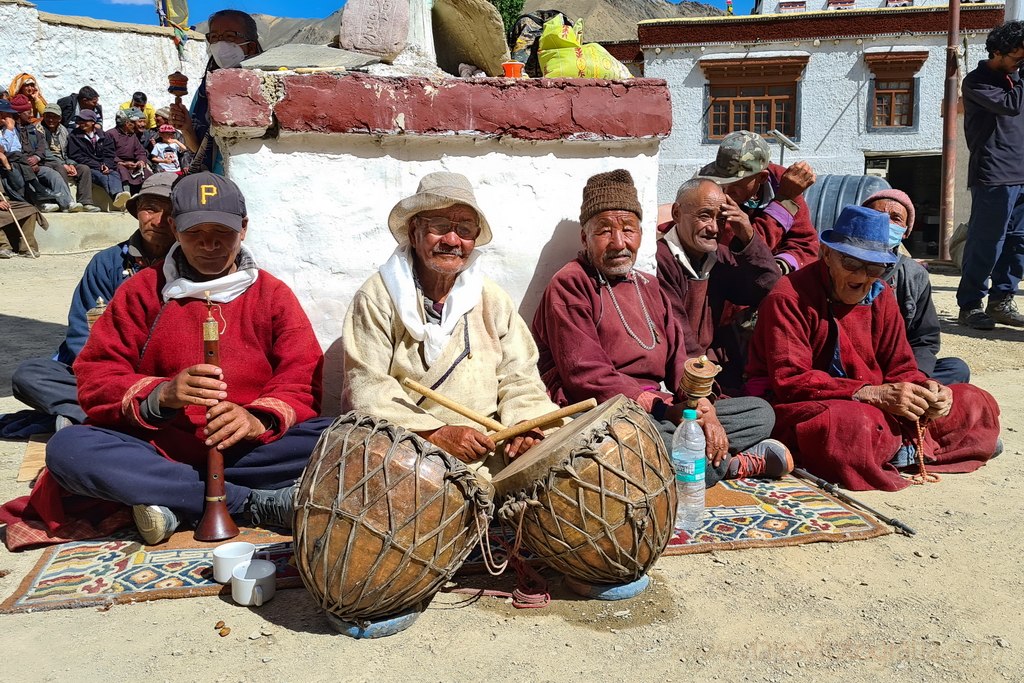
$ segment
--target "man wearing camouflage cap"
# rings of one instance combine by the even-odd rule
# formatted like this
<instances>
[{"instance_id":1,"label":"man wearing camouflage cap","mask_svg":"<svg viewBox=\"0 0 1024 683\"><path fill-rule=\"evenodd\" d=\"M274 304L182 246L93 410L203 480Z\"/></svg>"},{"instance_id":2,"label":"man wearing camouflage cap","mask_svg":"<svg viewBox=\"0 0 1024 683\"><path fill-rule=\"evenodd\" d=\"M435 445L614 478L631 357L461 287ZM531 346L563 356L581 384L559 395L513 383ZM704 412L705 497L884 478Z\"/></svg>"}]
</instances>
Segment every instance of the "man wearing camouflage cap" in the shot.
<instances>
[{"instance_id":1,"label":"man wearing camouflage cap","mask_svg":"<svg viewBox=\"0 0 1024 683\"><path fill-rule=\"evenodd\" d=\"M720 143L716 161L701 168L694 178L706 178L721 185L726 195L732 198L743 210L755 232L763 238L773 253L783 275L818 259L818 238L802 193L815 182L815 174L808 163L801 161L787 168L770 162L770 150L766 140L756 133L742 130L728 134ZM731 229L719 236L722 243L728 244L732 239Z\"/></svg>"},{"instance_id":2,"label":"man wearing camouflage cap","mask_svg":"<svg viewBox=\"0 0 1024 683\"><path fill-rule=\"evenodd\" d=\"M126 190L133 194L137 193L144 180L152 174L152 170L149 165L148 154L142 145L136 133L136 122L145 119L141 110L134 108L118 110L115 116L116 124L115 128L107 131L107 135L114 141L117 169Z\"/></svg>"}]
</instances>

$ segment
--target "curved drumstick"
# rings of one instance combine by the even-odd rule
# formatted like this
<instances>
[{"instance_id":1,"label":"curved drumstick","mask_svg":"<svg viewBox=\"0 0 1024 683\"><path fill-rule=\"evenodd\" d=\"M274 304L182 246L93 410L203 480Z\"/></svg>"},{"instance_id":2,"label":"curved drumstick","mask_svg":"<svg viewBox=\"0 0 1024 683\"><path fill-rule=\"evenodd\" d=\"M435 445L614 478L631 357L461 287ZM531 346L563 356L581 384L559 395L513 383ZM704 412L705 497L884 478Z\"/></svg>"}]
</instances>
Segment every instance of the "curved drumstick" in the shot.
<instances>
[{"instance_id":1,"label":"curved drumstick","mask_svg":"<svg viewBox=\"0 0 1024 683\"><path fill-rule=\"evenodd\" d=\"M580 412L596 407L597 401L592 398L560 409L507 428L498 422L474 411L435 391L407 377L402 381L403 385L445 407L487 428L495 431L488 436L494 441L498 442L510 439L532 430L552 423Z\"/></svg>"}]
</instances>

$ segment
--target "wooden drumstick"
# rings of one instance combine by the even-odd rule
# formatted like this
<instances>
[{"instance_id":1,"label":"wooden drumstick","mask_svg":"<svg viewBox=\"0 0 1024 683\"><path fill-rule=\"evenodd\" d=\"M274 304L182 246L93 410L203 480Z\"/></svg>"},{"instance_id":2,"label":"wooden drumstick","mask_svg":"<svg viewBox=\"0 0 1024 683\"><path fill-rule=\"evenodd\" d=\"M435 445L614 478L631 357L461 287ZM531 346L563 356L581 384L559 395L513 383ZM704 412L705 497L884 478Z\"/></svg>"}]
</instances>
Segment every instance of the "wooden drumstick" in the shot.
<instances>
[{"instance_id":1,"label":"wooden drumstick","mask_svg":"<svg viewBox=\"0 0 1024 683\"><path fill-rule=\"evenodd\" d=\"M407 377L403 381L403 385L445 407L491 430L500 431L505 429L503 424L476 412L429 388Z\"/></svg>"},{"instance_id":2,"label":"wooden drumstick","mask_svg":"<svg viewBox=\"0 0 1024 683\"><path fill-rule=\"evenodd\" d=\"M597 400L592 398L562 408L524 422L493 433L488 435L495 443L511 439L534 429L546 426L562 419L593 408L597 406Z\"/></svg>"}]
</instances>

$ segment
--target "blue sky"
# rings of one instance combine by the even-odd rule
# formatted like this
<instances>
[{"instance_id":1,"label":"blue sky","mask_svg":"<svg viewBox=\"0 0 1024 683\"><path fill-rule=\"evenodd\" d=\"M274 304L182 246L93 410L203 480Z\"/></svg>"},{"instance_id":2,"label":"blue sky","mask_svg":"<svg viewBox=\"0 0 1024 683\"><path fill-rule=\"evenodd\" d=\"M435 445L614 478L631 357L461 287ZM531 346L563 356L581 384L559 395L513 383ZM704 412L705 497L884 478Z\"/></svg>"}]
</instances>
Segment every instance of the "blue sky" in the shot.
<instances>
[{"instance_id":1,"label":"blue sky","mask_svg":"<svg viewBox=\"0 0 1024 683\"><path fill-rule=\"evenodd\" d=\"M213 11L229 7L253 13L260 13L278 16L324 18L343 5L345 0L304 0L301 4L290 0L191 0L189 4L190 12L190 23L194 25L204 20ZM157 21L154 0L31 0L42 11L58 14L84 16L111 20L155 25ZM733 0L736 13L748 13L754 0ZM720 7L725 7L725 0L703 0ZM550 5L557 8L557 0Z\"/></svg>"}]
</instances>

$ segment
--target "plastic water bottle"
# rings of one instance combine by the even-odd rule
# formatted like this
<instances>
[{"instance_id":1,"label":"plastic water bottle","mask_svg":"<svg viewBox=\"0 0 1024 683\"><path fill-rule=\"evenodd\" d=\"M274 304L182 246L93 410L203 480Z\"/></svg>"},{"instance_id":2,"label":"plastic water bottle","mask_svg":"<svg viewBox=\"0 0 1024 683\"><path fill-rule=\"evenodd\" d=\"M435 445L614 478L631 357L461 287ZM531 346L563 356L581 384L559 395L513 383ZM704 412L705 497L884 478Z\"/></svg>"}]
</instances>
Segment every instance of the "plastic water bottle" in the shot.
<instances>
[{"instance_id":1,"label":"plastic water bottle","mask_svg":"<svg viewBox=\"0 0 1024 683\"><path fill-rule=\"evenodd\" d=\"M681 531L693 532L701 526L705 509L705 479L706 443L702 427L698 424L696 410L688 409L683 411L683 419L673 435L671 456L676 475L676 488L678 501L674 527L676 535Z\"/></svg>"}]
</instances>

